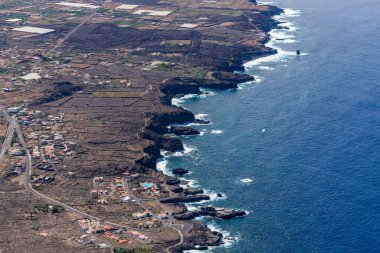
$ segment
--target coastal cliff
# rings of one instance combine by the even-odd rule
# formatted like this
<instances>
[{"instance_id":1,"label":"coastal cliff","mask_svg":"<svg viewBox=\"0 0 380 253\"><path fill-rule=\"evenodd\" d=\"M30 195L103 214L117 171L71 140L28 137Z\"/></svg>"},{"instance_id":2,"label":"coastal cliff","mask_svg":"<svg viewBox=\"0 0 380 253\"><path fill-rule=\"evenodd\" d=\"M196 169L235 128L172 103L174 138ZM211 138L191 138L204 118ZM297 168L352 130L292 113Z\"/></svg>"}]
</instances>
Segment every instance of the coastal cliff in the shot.
<instances>
[{"instance_id":1,"label":"coastal cliff","mask_svg":"<svg viewBox=\"0 0 380 253\"><path fill-rule=\"evenodd\" d=\"M190 110L172 105L172 100L188 94L202 94L203 89L227 90L237 88L239 83L254 81L254 77L242 74L244 62L277 53L264 45L269 39L268 31L279 24L272 17L283 11L275 7L255 4L254 0L233 0L228 6L219 1L159 0L106 1L102 6L82 5L68 6L58 4L46 5L46 12L28 1L12 1L5 11L39 18L3 21L1 60L1 108L9 108L16 120L5 117L11 128L17 123L17 134L25 139L17 146L31 158L26 164L26 171L19 168L20 164L6 154L8 163L1 170L8 171L12 166L12 177L26 177L24 185L18 185L21 196L15 201L2 194L0 203L22 202L16 213L10 204L2 205L4 212L13 215L11 219L5 219L3 226L12 229L25 243L34 247L31 252L50 252L48 242L35 233L35 221L20 224L11 221L19 220L25 210L26 218L33 217L36 201L65 207L67 216L60 216L66 228L58 233L54 230L56 218L40 219L41 229L55 235L54 248L68 248L66 252L88 252L87 246L81 244L84 240L78 228L78 218L84 231L87 222L101 229L87 235L94 251L99 252L99 242L90 238L103 237L110 246L128 248L131 244L155 252L181 252L192 249L205 249L223 244L223 235L192 219L198 216L208 216L225 219L243 216L245 211L210 207L196 211L188 211L184 203L208 201L212 198L202 189L189 188L179 177L170 177L157 169L157 162L163 155L182 151L186 148L177 136L201 135L199 131L185 124L210 124L205 120L197 119ZM12 243L5 246L4 251L23 252L23 247ZM16 188L12 180L1 180L2 190ZM191 168L176 168L172 173L180 177L189 172ZM17 29L25 21L32 27ZM46 33L32 35L27 32L38 30ZM79 243L67 244L67 240L75 235L74 241ZM23 189L32 194L33 201L23 201L30 198ZM71 12L69 8L79 8L77 12ZM19 10L17 2L26 7ZM5 234L0 240L8 241ZM40 242L34 246L31 242Z\"/></svg>"},{"instance_id":2,"label":"coastal cliff","mask_svg":"<svg viewBox=\"0 0 380 253\"><path fill-rule=\"evenodd\" d=\"M230 62L226 62L210 70L206 77L202 78L176 77L167 79L159 85L161 93L160 99L163 107L152 111L146 114L147 122L142 133L142 137L152 142L151 146L145 150L146 154L142 159L136 160L137 164L156 170L156 163L161 156L160 150L171 152L183 151L183 146L180 140L167 134L182 135L186 134L193 135L199 134L198 131L190 127L181 126L171 127L169 125L191 123L205 124L209 123L200 120L196 120L193 113L180 107L174 106L171 102L173 98L184 96L188 94L201 94L201 88L220 90L236 89L238 84L255 80L253 76L237 73L237 71L244 71L243 63L247 61L277 53L277 51L263 46L269 39L267 34L271 29L277 27L278 23L270 17L281 14L283 11L275 7L271 7L266 11L261 14L269 18L257 19L254 21L261 30L266 33L265 39L261 40L262 49L250 51L242 50L236 53ZM210 230L205 225L192 221L194 232L185 238L185 242L180 246L173 249L173 252L183 252L183 250L198 249L206 249L210 246L222 245L222 234ZM161 200L162 203L171 203L178 204L201 201L211 199L200 189L182 189L180 186L180 180L167 177L168 182L173 186L172 190L178 196ZM198 216L208 215L228 219L246 215L246 212L241 210L235 210L224 215L218 214L214 211L209 212L205 211L188 212L185 207L184 212L174 215L177 220L191 220Z\"/></svg>"}]
</instances>

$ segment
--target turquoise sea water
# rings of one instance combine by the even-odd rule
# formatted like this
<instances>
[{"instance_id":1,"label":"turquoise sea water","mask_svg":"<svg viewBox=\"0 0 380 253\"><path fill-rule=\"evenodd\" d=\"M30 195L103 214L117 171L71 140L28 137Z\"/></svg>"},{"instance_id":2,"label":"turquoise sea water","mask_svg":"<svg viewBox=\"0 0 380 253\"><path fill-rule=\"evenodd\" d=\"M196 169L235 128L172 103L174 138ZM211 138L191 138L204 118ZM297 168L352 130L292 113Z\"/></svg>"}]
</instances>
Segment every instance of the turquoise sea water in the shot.
<instances>
[{"instance_id":1,"label":"turquoise sea water","mask_svg":"<svg viewBox=\"0 0 380 253\"><path fill-rule=\"evenodd\" d=\"M207 96L190 96L176 102L212 122L210 126L196 126L203 132L202 136L183 138L187 152L169 157L160 166L168 170L177 167L189 168L193 173L185 176L193 184L208 189L211 193L222 192L226 197L212 202L213 205L244 209L250 212L248 217L226 221L214 219L203 219L211 226L239 239L223 247L215 248L212 252L272 253L277 252L319 252L323 253L380 252L380 1L326 0L279 0L272 3L288 10L280 19L291 29L272 31L273 39L269 46L278 48L279 54L247 65L247 72L258 77L257 82L241 85L240 89L220 92L214 91ZM298 48L304 53L298 57L294 53ZM274 38L286 39L280 41Z\"/></svg>"}]
</instances>

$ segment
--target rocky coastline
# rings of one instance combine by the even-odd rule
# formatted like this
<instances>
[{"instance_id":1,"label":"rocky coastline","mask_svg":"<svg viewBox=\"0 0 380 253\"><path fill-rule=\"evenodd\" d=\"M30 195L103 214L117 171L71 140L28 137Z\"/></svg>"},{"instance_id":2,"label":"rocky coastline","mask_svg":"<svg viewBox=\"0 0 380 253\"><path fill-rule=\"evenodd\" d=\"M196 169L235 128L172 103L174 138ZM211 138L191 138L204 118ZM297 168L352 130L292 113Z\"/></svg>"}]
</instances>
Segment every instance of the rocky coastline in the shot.
<instances>
[{"instance_id":1,"label":"rocky coastline","mask_svg":"<svg viewBox=\"0 0 380 253\"><path fill-rule=\"evenodd\" d=\"M241 52L240 57L235 59L227 65L222 67L218 67L205 78L199 78L177 77L168 79L161 83L160 87L160 91L162 95L160 99L162 104L171 108L170 112L155 112L146 113L146 124L141 133L141 137L150 143L144 150L145 156L135 161L137 165L157 171L156 163L162 156L160 152L162 150L172 153L185 150L182 142L174 136L189 135L198 135L199 131L193 128L183 125L188 123L207 124L210 122L196 119L194 114L190 111L172 104L172 99L181 97L190 94L202 94L201 88L220 90L237 89L239 84L255 80L253 76L237 73L244 71L243 64L248 61L278 53L277 51L263 46L270 39L268 33L270 30L279 26L278 22L273 20L272 17L283 13L283 10L273 7L270 12L265 13L269 17L270 22L263 22L261 28L266 34L265 40L261 41L263 47L261 51L249 52ZM210 196L204 194L204 190L195 188L187 188L185 189L180 186L181 182L179 178L166 175L166 184L170 186L171 191L177 196L160 200L161 203L170 204L174 204L182 208L181 212L173 213L173 217L178 220L192 222L194 227L190 234L181 245L173 249L175 253L193 249L206 250L210 246L219 246L223 244L223 235L218 232L212 231L205 225L199 222L191 221L195 218L201 216L210 216L224 219L228 219L244 216L248 214L242 210L229 210L221 208L208 210L204 208L194 211L189 211L183 203L189 203L210 200ZM181 176L187 173L188 169L183 169L178 173L173 174Z\"/></svg>"},{"instance_id":2,"label":"rocky coastline","mask_svg":"<svg viewBox=\"0 0 380 253\"><path fill-rule=\"evenodd\" d=\"M193 218L202 216L229 219L246 215L245 210L233 210L205 205L198 209L188 208L185 203L197 203L197 206L212 199L205 190L192 187L181 177L190 172L191 168L174 168L172 177L157 169L157 162L165 155L187 150L178 136L202 135L188 124L210 124L207 120L197 119L191 111L172 104L172 100L190 94L204 94L204 89L221 90L236 89L240 83L255 81L254 77L243 74L245 62L273 54L277 51L264 45L270 38L268 32L281 24L272 18L283 11L276 7L257 4L255 0L235 0L227 5L221 1L160 0L121 0L108 2L92 10L72 12L61 5L43 5L44 11L30 1L12 1L3 12L10 14L18 13L25 18L2 21L1 52L1 108L3 115L0 127L5 141L4 150L13 150L4 155L0 171L18 168L14 181L2 178L1 191L17 190L17 195L2 194L0 203L8 219L4 219L4 231L11 229L22 245L11 244L5 232L0 238L6 252L22 252L27 244L29 252L51 252L49 246L69 252L90 252L86 245L67 243L68 238L82 242L82 230L78 231L78 220L89 221L89 228L95 220L97 229L111 225L122 229L92 233L91 237L104 237L110 247L142 247L150 252L181 252L193 249L203 250L223 244L223 235ZM67 209L65 214L55 216L39 213L40 220L20 223L24 214L34 214L34 203L57 204ZM22 163L10 154L20 154L24 162L24 170ZM42 237L35 232L36 223L44 233ZM34 29L51 32L29 34ZM99 241L93 241L94 250L98 251ZM57 228L57 220L61 221L61 229ZM24 21L28 26L19 30ZM217 198L224 198L219 192Z\"/></svg>"}]
</instances>

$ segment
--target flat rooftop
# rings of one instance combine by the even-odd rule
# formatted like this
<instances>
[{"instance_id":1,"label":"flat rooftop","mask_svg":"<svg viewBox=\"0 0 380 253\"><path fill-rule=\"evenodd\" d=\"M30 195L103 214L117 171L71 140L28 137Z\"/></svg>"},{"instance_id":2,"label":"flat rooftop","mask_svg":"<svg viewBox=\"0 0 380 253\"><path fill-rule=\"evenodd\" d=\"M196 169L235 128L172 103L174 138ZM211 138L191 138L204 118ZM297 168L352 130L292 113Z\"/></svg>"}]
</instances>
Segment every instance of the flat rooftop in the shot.
<instances>
[{"instance_id":1,"label":"flat rooftop","mask_svg":"<svg viewBox=\"0 0 380 253\"><path fill-rule=\"evenodd\" d=\"M54 4L64 6L70 7L83 8L88 8L95 9L100 7L95 5L89 4L80 3L66 2L59 2Z\"/></svg>"},{"instance_id":2,"label":"flat rooftop","mask_svg":"<svg viewBox=\"0 0 380 253\"><path fill-rule=\"evenodd\" d=\"M10 19L4 20L7 22L15 22L22 21L22 19L18 18L12 18L14 19Z\"/></svg>"},{"instance_id":3,"label":"flat rooftop","mask_svg":"<svg viewBox=\"0 0 380 253\"><path fill-rule=\"evenodd\" d=\"M186 23L180 26L182 28L194 28L198 27L198 24L194 24Z\"/></svg>"},{"instance_id":4,"label":"flat rooftop","mask_svg":"<svg viewBox=\"0 0 380 253\"><path fill-rule=\"evenodd\" d=\"M120 6L116 7L116 9L123 10L131 10L136 8L140 6L141 5L126 4L121 4L123 5L118 5Z\"/></svg>"},{"instance_id":5,"label":"flat rooftop","mask_svg":"<svg viewBox=\"0 0 380 253\"><path fill-rule=\"evenodd\" d=\"M12 29L12 30L22 32L30 33L41 34L45 34L55 32L55 30L51 29L41 28L37 27L25 26L23 27L21 27Z\"/></svg>"},{"instance_id":6,"label":"flat rooftop","mask_svg":"<svg viewBox=\"0 0 380 253\"><path fill-rule=\"evenodd\" d=\"M24 76L20 77L22 79L27 81L32 80L37 80L41 79L41 76L37 73L31 73L29 74L28 74Z\"/></svg>"},{"instance_id":7,"label":"flat rooftop","mask_svg":"<svg viewBox=\"0 0 380 253\"><path fill-rule=\"evenodd\" d=\"M157 16L167 16L173 12L174 11L157 10L151 10L142 9L138 10L132 13L135 14L140 15Z\"/></svg>"}]
</instances>

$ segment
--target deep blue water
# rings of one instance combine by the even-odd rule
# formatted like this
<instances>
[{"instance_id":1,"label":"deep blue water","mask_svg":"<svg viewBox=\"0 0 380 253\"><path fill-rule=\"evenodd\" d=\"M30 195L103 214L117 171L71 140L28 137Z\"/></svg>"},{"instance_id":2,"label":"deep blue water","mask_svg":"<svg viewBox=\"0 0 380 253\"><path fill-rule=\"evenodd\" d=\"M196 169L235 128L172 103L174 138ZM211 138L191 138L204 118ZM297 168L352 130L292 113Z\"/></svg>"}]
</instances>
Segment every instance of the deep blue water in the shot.
<instances>
[{"instance_id":1,"label":"deep blue water","mask_svg":"<svg viewBox=\"0 0 380 253\"><path fill-rule=\"evenodd\" d=\"M300 29L291 29L282 34L277 31L275 35L282 38L286 35L289 43L274 41L274 46L281 48L280 55L247 69L248 73L261 77L263 81L244 85L236 91L215 92L213 96L189 99L182 105L197 114L204 113L213 124L197 128L207 130L203 136L184 138L183 143L197 149L183 156L169 158L168 168L181 166L191 169L192 173L185 178L199 181L198 185L215 192L223 192L227 198L213 203L214 205L241 208L251 212L247 217L228 221L210 220L211 224L240 239L228 247L216 248L213 252L271 253L280 252L319 252L323 253L380 252L380 0L334 0L278 0L274 5L300 11L299 15L281 17ZM299 57L294 54L295 49L301 49L305 54ZM251 178L253 183L241 183L242 178ZM212 130L223 130L221 134L212 134Z\"/></svg>"}]
</instances>

